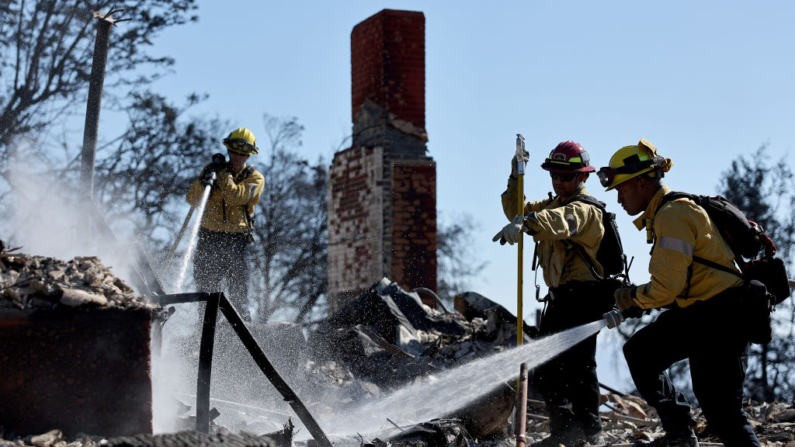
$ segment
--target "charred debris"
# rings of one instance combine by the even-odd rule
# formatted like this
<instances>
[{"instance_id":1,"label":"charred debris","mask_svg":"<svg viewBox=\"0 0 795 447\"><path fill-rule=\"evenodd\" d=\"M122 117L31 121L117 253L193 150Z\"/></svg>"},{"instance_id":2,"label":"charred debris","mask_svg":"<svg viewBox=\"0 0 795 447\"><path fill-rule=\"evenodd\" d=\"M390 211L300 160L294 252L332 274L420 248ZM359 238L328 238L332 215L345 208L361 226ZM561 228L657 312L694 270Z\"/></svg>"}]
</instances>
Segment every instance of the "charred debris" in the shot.
<instances>
[{"instance_id":1,"label":"charred debris","mask_svg":"<svg viewBox=\"0 0 795 447\"><path fill-rule=\"evenodd\" d=\"M268 340L286 336L300 339L301 348L296 352L291 371L321 391L312 396L327 396L329 400L305 401L307 408L322 421L325 413L342 411L378 399L405 384L508 349L516 345L516 319L505 308L472 291L455 297L455 310L436 309L422 302L419 296L384 278L306 333L295 325L281 323L266 331L253 331L267 353ZM0 254L0 326L5 333L8 323L22 314L29 319L38 312L62 309L114 309L122 311L146 310L152 316L168 314L142 296L138 296L95 257L80 257L66 261L4 249ZM297 444L315 445L314 440L294 441L296 430L291 419L270 425L284 424L280 430L257 431L257 427L224 427L212 423L210 434L188 430L171 434L151 435L151 428L112 437L100 436L104 425L88 427L83 431L61 431L61 426L42 429L24 417L12 416L7 408L0 411L0 446L65 447L135 447L193 445L198 446L275 446ZM483 396L466 407L444 417L403 428L387 439L356 437L347 440L331 439L334 444L351 443L376 446L515 446L513 417L516 400L515 381L493 390L483 390ZM661 428L653 410L637 397L612 390L603 393L603 427L610 446L629 445L638 440L650 440L660 435ZM795 407L784 403L759 403L748 401L745 408L764 446L795 446ZM526 406L527 443L540 440L548 434L547 411L532 388ZM697 433L703 445L718 445L699 410L695 410L699 421ZM0 364L13 366L16 360L8 357L8 350L0 350ZM536 335L535 328L524 324L526 344ZM67 412L68 404L46 400L57 411ZM181 405L186 420L190 420L191 402ZM0 392L8 398L10 387L0 387ZM53 374L49 379L58 382L60 376ZM99 386L97 393L109 391Z\"/></svg>"}]
</instances>

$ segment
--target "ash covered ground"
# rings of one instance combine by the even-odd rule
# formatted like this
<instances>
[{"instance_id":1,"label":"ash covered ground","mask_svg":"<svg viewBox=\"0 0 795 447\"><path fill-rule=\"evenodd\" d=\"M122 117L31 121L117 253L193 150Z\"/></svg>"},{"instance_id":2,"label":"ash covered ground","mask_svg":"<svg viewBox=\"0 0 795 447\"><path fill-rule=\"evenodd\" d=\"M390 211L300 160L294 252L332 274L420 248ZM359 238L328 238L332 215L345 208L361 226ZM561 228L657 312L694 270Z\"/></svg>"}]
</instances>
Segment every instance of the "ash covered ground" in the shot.
<instances>
[{"instance_id":1,"label":"ash covered ground","mask_svg":"<svg viewBox=\"0 0 795 447\"><path fill-rule=\"evenodd\" d=\"M265 351L335 444L484 446L515 445L510 418L515 405L513 380L474 393L478 398L456 411L438 415L438 419L417 421L407 424L391 414L405 414L406 408L380 408L384 420L368 433L338 433L338 422L365 405L377 401L399 389L412 385L421 393L423 383L438 374L516 347L516 320L507 310L475 292L456 297L455 309L433 308L386 278L310 330L288 323L249 327ZM166 361L156 366L155 376L168 404L163 406L171 415L169 433L120 437L80 433L65 437L57 426L47 433L17 434L12 426L0 428L0 446L58 447L216 445L250 446L306 444L306 430L258 369L229 328L221 322L218 330L211 404L220 414L211 425L210 435L191 431L195 423L194 398L186 387L180 388L163 378L173 374L194 374L197 350L194 327L175 327L172 350L163 350L169 361L182 361L182 369L171 369ZM154 306L119 279L95 257L80 257L68 261L7 251L0 253L0 311L50 309L60 306L134 308ZM604 392L603 423L606 439L612 445L628 445L662 435L655 413L637 396ZM747 402L745 409L764 446L795 446L795 407L790 403ZM539 396L530 390L527 425L529 443L548 435L547 413ZM697 433L702 443L717 443L699 410ZM534 327L526 325L525 344L533 343ZM166 333L178 320L163 324ZM460 383L461 391L467 393L467 382Z\"/></svg>"}]
</instances>

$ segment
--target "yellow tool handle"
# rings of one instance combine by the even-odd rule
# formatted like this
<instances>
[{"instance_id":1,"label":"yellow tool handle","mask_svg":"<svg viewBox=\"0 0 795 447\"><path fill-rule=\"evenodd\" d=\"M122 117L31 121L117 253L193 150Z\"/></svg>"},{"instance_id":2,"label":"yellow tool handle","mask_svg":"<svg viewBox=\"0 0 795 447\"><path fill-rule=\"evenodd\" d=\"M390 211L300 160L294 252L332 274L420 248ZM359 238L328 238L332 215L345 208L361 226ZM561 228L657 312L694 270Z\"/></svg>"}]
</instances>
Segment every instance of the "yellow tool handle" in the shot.
<instances>
[{"instance_id":1,"label":"yellow tool handle","mask_svg":"<svg viewBox=\"0 0 795 447\"><path fill-rule=\"evenodd\" d=\"M517 346L523 345L523 234L520 232L518 244L518 264L517 287ZM516 143L516 152L517 174L518 179L517 184L517 215L524 215L524 176L525 166L524 157L525 147L524 138L521 134L517 134Z\"/></svg>"}]
</instances>

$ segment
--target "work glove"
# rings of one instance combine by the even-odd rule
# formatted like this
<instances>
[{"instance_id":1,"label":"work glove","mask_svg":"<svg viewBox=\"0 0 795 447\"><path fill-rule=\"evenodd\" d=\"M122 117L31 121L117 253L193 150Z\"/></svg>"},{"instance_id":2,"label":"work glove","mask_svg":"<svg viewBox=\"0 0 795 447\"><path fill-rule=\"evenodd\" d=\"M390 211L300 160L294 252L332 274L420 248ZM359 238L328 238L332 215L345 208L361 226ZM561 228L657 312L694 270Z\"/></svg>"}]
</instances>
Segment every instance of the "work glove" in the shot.
<instances>
[{"instance_id":1,"label":"work glove","mask_svg":"<svg viewBox=\"0 0 795 447\"><path fill-rule=\"evenodd\" d=\"M634 300L636 293L636 286L630 286L632 287L618 288L614 293L614 295L616 306L622 313L625 318L636 318L642 316L642 310L637 305Z\"/></svg>"},{"instance_id":2,"label":"work glove","mask_svg":"<svg viewBox=\"0 0 795 447\"><path fill-rule=\"evenodd\" d=\"M217 153L212 156L212 161L205 169L206 172L213 172L218 173L222 171L226 168L226 162L225 158L223 154Z\"/></svg>"},{"instance_id":3,"label":"work glove","mask_svg":"<svg viewBox=\"0 0 795 447\"><path fill-rule=\"evenodd\" d=\"M517 159L515 155L513 156L511 160L511 177L516 178L518 178L518 170ZM529 152L523 149L523 160L525 163L529 161Z\"/></svg>"},{"instance_id":4,"label":"work glove","mask_svg":"<svg viewBox=\"0 0 795 447\"><path fill-rule=\"evenodd\" d=\"M506 242L512 245L519 242L521 233L524 228L524 216L516 215L512 221L493 237L493 242L500 241L500 245L504 245Z\"/></svg>"},{"instance_id":5,"label":"work glove","mask_svg":"<svg viewBox=\"0 0 795 447\"><path fill-rule=\"evenodd\" d=\"M213 190L217 189L216 181L216 173L213 171L204 172L200 178L200 182L202 187L206 188L208 186L212 186Z\"/></svg>"},{"instance_id":6,"label":"work glove","mask_svg":"<svg viewBox=\"0 0 795 447\"><path fill-rule=\"evenodd\" d=\"M217 181L215 181L220 174L225 170L227 166L224 154L218 153L212 156L212 160L202 171L200 175L200 180L203 187L210 185L212 185L212 190L215 191L219 189L219 185Z\"/></svg>"},{"instance_id":7,"label":"work glove","mask_svg":"<svg viewBox=\"0 0 795 447\"><path fill-rule=\"evenodd\" d=\"M218 174L224 171L227 166L224 155L219 153L212 156L212 160L209 164L205 166L200 175L200 177L205 177L209 173L214 173Z\"/></svg>"}]
</instances>

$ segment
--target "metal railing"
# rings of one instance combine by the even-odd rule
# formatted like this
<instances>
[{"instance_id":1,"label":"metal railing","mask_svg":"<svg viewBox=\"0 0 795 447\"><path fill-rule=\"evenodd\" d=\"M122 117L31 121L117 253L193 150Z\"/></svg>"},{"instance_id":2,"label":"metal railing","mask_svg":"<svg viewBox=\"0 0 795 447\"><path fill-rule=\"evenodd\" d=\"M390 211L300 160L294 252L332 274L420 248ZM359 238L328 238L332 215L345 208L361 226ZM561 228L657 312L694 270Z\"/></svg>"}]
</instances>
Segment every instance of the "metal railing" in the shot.
<instances>
[{"instance_id":1,"label":"metal railing","mask_svg":"<svg viewBox=\"0 0 795 447\"><path fill-rule=\"evenodd\" d=\"M212 373L212 363L217 319L219 310L229 323L261 371L288 403L314 439L319 447L332 447L331 443L307 408L276 370L245 324L239 313L223 293L187 293L155 296L151 298L154 302L163 306L182 303L207 302L203 320L200 348L196 400L196 430L205 433L209 432L211 416L210 403L210 385ZM156 324L156 330L163 327ZM152 339L160 339L158 334Z\"/></svg>"}]
</instances>

